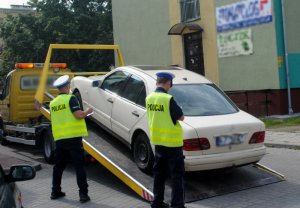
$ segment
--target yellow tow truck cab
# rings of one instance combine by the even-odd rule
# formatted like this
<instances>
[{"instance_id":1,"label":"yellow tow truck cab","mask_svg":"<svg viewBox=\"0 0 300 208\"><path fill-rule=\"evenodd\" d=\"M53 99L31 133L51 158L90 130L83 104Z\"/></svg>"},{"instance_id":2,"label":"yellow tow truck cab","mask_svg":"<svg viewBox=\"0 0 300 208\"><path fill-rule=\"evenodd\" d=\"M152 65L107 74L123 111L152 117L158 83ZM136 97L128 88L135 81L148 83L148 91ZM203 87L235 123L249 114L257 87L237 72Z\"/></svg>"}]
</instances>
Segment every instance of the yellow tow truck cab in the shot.
<instances>
[{"instance_id":1,"label":"yellow tow truck cab","mask_svg":"<svg viewBox=\"0 0 300 208\"><path fill-rule=\"evenodd\" d=\"M44 154L46 161L50 163L53 158L53 150L51 146L53 142L45 142L45 139L52 140L51 127L49 120L45 119L41 112L37 110L34 101L34 97L38 87L44 64L38 63L15 63L15 69L7 74L4 85L0 94L0 113L1 117L0 124L0 136L1 144L7 144L10 142L15 142L30 145L41 145L45 144L47 147L43 146ZM72 78L74 75L65 63L50 63L47 81L46 91L53 96L57 95L58 91L53 85L53 83L59 76L67 74ZM44 104L48 104L50 100L45 92L44 99Z\"/></svg>"}]
</instances>

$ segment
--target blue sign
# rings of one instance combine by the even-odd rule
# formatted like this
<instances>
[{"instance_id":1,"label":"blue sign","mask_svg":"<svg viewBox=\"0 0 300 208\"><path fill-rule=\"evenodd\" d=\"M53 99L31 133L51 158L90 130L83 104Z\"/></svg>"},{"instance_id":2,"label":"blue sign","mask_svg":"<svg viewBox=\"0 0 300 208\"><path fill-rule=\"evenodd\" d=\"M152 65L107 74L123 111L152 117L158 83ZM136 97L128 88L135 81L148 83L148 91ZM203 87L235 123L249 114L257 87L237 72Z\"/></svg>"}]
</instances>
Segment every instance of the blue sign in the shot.
<instances>
[{"instance_id":1,"label":"blue sign","mask_svg":"<svg viewBox=\"0 0 300 208\"><path fill-rule=\"evenodd\" d=\"M246 27L272 22L271 0L248 0L240 2L216 8L217 31L220 32Z\"/></svg>"}]
</instances>

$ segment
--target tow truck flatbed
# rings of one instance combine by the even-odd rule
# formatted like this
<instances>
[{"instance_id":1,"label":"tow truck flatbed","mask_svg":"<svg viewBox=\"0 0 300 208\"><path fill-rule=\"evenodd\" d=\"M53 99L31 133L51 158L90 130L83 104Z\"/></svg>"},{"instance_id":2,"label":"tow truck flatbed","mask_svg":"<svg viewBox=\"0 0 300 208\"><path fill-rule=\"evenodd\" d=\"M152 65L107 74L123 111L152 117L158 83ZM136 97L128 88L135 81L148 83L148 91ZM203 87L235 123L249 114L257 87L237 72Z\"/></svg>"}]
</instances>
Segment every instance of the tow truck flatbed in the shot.
<instances>
[{"instance_id":1,"label":"tow truck flatbed","mask_svg":"<svg viewBox=\"0 0 300 208\"><path fill-rule=\"evenodd\" d=\"M276 172L258 164L256 165L251 165L230 169L212 171L192 172L187 172L185 175L185 198L186 202L190 202L238 191L278 182L284 180L284 176ZM119 178L133 190L143 198L149 201L153 198L152 188L153 184L153 177L140 171L134 162L130 150L121 142L94 123L90 121L88 123L88 128L89 136L84 139L84 146L87 151L103 165ZM167 202L170 200L171 192L170 182L167 180L165 192L165 198Z\"/></svg>"}]
</instances>

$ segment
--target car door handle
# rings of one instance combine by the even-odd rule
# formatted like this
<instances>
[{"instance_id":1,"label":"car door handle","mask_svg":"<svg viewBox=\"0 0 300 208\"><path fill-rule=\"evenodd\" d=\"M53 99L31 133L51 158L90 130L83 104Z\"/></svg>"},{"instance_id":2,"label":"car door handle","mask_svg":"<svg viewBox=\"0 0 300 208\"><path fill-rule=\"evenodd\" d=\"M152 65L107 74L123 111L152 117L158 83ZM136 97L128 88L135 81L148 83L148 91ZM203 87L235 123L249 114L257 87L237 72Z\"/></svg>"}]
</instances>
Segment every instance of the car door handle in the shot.
<instances>
[{"instance_id":1,"label":"car door handle","mask_svg":"<svg viewBox=\"0 0 300 208\"><path fill-rule=\"evenodd\" d=\"M139 115L137 111L133 111L132 114L137 117L139 117Z\"/></svg>"},{"instance_id":2,"label":"car door handle","mask_svg":"<svg viewBox=\"0 0 300 208\"><path fill-rule=\"evenodd\" d=\"M113 103L114 102L112 98L108 98L107 101L111 103Z\"/></svg>"}]
</instances>

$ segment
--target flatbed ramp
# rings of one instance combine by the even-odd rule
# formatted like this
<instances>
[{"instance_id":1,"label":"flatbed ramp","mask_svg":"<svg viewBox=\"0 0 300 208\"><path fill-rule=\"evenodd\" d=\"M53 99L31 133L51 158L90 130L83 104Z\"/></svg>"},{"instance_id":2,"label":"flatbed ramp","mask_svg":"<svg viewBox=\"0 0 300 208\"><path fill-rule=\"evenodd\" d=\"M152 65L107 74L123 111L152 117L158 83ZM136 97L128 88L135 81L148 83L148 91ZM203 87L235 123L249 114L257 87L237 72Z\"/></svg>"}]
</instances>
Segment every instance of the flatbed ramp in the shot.
<instances>
[{"instance_id":1,"label":"flatbed ramp","mask_svg":"<svg viewBox=\"0 0 300 208\"><path fill-rule=\"evenodd\" d=\"M228 170L193 172L187 172L185 175L185 180L186 202L191 202L215 196L243 190L278 182L284 180L284 176L268 168L258 164L259 165L250 165ZM95 124L91 122L88 122L88 126L89 136L84 139L84 149L139 195L150 202L153 198L152 188L153 186L153 177L142 172L138 169L133 160L130 150L123 144L115 138ZM167 181L165 193L165 198L166 202L170 202L170 197L171 189L169 181Z\"/></svg>"}]
</instances>

